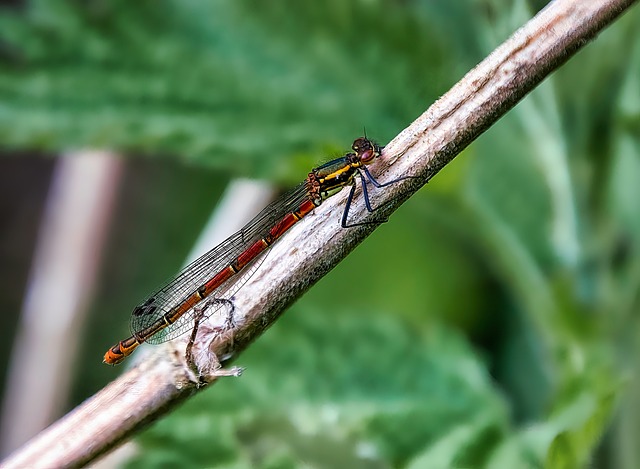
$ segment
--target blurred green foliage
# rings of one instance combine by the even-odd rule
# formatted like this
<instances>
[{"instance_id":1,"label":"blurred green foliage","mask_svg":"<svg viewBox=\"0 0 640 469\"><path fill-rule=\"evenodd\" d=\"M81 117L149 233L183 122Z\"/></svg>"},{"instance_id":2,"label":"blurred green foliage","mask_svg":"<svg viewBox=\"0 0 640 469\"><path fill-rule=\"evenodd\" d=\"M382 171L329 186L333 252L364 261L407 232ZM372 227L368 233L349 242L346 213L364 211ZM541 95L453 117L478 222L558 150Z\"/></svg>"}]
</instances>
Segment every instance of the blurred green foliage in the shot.
<instances>
[{"instance_id":1,"label":"blurred green foliage","mask_svg":"<svg viewBox=\"0 0 640 469\"><path fill-rule=\"evenodd\" d=\"M19 20L8 12L0 16L3 68L0 78L0 141L8 147L55 150L69 146L106 146L139 152L179 155L226 169L233 160L233 170L255 176L271 175L295 180L314 161L307 157L298 167L291 168L291 155L305 151L320 160L330 151L340 151L365 125L381 139L388 140L424 109L425 81L416 77L434 77L445 59L437 31L423 29L418 19L408 19L401 5L333 2L328 3L261 2L197 1L177 2L77 1L34 1L26 11L18 11ZM384 61L391 57L398 65L382 73ZM387 93L380 95L380 76L385 76Z\"/></svg>"},{"instance_id":2,"label":"blurred green foliage","mask_svg":"<svg viewBox=\"0 0 640 469\"><path fill-rule=\"evenodd\" d=\"M638 211L640 168L640 13L636 7L552 76L436 177L433 182L315 287L238 361L249 370L240 380L224 380L151 428L139 440L140 449L132 464L148 467L404 467L409 468L640 467L640 411L633 398L640 390L635 373L639 366L640 217ZM411 1L385 0L273 1L242 0L84 1L39 0L0 13L0 143L4 148L56 150L91 145L180 159L186 164L231 174L295 181L317 161L342 151L363 129L385 143L544 4L519 0ZM179 213L186 196L181 184L169 184L155 196L176 200L169 214ZM149 244L164 234L151 230Z\"/></svg>"}]
</instances>

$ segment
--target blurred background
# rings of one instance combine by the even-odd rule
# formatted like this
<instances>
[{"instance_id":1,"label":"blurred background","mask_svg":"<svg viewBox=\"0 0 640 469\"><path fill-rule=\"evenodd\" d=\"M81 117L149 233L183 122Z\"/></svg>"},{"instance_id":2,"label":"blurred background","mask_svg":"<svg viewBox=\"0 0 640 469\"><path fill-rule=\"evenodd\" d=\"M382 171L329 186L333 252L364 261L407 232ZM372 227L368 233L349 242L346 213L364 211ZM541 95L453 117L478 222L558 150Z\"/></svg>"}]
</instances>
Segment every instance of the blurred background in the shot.
<instances>
[{"instance_id":1,"label":"blurred background","mask_svg":"<svg viewBox=\"0 0 640 469\"><path fill-rule=\"evenodd\" d=\"M332 272L320 281L235 363L248 368L242 379L225 379L140 434L124 454L103 464L143 467L324 468L567 467L640 468L640 380L640 208L640 9L634 8L569 61L450 164ZM125 0L0 1L0 339L1 445L3 457L37 431L92 395L124 370L101 364L105 349L127 336L130 309L179 270L232 182L245 177L275 193L301 181L315 164L344 153L363 131L384 145L547 2L531 0L329 0L325 1ZM240 223L231 212L219 224L229 235ZM254 202L248 194L233 197L242 206ZM269 200L261 194L255 212Z\"/></svg>"}]
</instances>

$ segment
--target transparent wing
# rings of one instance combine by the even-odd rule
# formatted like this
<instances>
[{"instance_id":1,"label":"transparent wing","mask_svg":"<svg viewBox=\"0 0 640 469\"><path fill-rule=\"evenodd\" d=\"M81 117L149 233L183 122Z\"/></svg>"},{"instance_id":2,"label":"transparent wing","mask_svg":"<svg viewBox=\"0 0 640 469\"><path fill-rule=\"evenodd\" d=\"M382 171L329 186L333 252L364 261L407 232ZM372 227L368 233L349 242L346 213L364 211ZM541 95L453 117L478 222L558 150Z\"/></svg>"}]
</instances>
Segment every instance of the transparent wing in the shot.
<instances>
[{"instance_id":1,"label":"transparent wing","mask_svg":"<svg viewBox=\"0 0 640 469\"><path fill-rule=\"evenodd\" d=\"M133 309L130 325L132 335L139 336L140 332L163 320L163 316L189 299L205 283L226 268L255 243L269 234L270 230L289 213L298 209L301 203L308 198L308 192L304 182L267 206L242 229L187 266L171 281ZM177 337L189 331L193 326L194 308L206 306L203 317L209 317L222 307L224 303L204 303L213 298L231 297L250 279L264 260L269 249L267 248L238 273L219 285L202 301L187 311L177 320L151 337L145 337L147 342L157 344Z\"/></svg>"},{"instance_id":2,"label":"transparent wing","mask_svg":"<svg viewBox=\"0 0 640 469\"><path fill-rule=\"evenodd\" d=\"M220 299L231 300L235 294L255 273L266 258L271 249L267 249L254 261L229 281L224 284L226 288L220 288L213 294L203 300L194 307L190 309L174 323L147 339L146 342L152 344L159 344L176 338L191 331L194 326L194 321L196 314L200 314L200 321L205 320L222 309L228 308L231 306L224 301L216 302L211 299Z\"/></svg>"}]
</instances>

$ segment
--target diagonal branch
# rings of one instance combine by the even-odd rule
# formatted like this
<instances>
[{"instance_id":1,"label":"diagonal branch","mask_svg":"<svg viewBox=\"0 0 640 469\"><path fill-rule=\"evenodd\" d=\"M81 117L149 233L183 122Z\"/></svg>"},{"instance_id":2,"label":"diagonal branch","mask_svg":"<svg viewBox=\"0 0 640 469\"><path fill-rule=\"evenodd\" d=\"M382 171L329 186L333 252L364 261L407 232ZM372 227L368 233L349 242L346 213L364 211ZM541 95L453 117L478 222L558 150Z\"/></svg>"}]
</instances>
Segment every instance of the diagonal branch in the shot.
<instances>
[{"instance_id":1,"label":"diagonal branch","mask_svg":"<svg viewBox=\"0 0 640 469\"><path fill-rule=\"evenodd\" d=\"M421 181L411 180L372 194L374 206L384 204L387 215L394 210L539 83L633 4L635 0L556 0L551 3L468 74L389 144L371 172L382 182L408 175L420 176ZM173 345L171 354L161 347L154 348L154 354L132 369L35 438L6 461L4 467L66 467L86 464L115 446L150 421L157 418L197 391L194 380L184 362L184 343ZM221 356L233 352L236 356L276 320L281 313L361 242L374 229L368 226L341 230L339 221L347 194L340 194L330 199L277 243L256 275L239 291L234 300L238 317L233 337L225 336L214 341L212 348ZM204 351L209 347L212 335L201 333L195 346ZM357 193L354 217L365 217L367 213ZM354 279L354 287L361 285L361 279Z\"/></svg>"}]
</instances>

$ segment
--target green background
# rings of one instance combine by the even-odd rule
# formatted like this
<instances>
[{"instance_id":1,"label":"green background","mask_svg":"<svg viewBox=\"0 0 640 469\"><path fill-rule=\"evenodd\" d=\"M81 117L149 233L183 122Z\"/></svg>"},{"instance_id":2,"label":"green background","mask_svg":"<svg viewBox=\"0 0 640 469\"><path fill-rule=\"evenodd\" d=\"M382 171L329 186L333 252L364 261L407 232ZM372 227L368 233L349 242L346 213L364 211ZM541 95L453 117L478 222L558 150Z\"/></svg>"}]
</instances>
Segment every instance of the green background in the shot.
<instances>
[{"instance_id":1,"label":"green background","mask_svg":"<svg viewBox=\"0 0 640 469\"><path fill-rule=\"evenodd\" d=\"M235 363L248 368L241 379L227 379L196 397L142 434L131 467L339 467L466 468L571 467L634 468L640 466L640 413L637 407L640 321L640 188L640 11L636 8L600 35L452 162L339 266L316 285ZM467 0L454 2L382 0L274 1L242 0L80 1L42 0L4 5L0 11L0 144L2 148L3 197L44 197L51 162L38 157L80 147L110 148L126 154L126 169L108 242L83 348L73 363L76 380L69 409L113 379L113 369L100 365L100 356L113 341L128 334L128 311L156 286L177 271L229 179L240 176L267 179L285 188L304 178L310 167L344 152L362 131L384 144L404 128L461 77L545 5L536 1ZM3 357L9 352L31 253L9 256L18 224L2 224ZM17 177L34 183L8 185ZM5 199L4 212L16 207Z\"/></svg>"}]
</instances>

